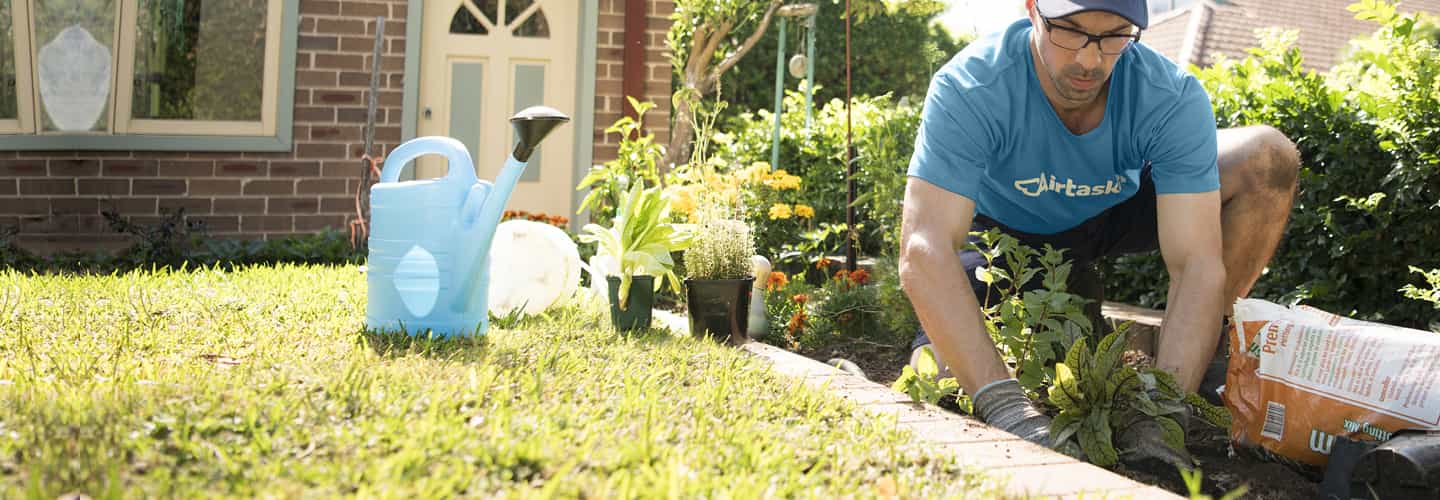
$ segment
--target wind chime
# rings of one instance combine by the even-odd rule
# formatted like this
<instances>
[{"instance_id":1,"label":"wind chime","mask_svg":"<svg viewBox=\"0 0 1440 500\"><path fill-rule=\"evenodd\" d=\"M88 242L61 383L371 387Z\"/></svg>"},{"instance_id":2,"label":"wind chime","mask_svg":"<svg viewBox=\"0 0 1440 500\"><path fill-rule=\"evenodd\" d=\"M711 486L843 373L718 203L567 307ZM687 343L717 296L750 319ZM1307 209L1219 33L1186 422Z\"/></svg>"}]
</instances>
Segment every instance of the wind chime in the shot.
<instances>
[{"instance_id":1,"label":"wind chime","mask_svg":"<svg viewBox=\"0 0 1440 500\"><path fill-rule=\"evenodd\" d=\"M803 18L796 21L801 31L805 54L798 52L788 61L788 71L793 78L804 78L806 125L807 129L811 127L813 122L812 108L814 72L816 20L818 13L818 3L801 3L786 5L778 9L779 23L779 35L776 60L775 95L774 126L772 140L772 169L778 169L780 165L779 160L781 125L783 106L785 72L787 68L786 57L787 26L791 18Z\"/></svg>"}]
</instances>

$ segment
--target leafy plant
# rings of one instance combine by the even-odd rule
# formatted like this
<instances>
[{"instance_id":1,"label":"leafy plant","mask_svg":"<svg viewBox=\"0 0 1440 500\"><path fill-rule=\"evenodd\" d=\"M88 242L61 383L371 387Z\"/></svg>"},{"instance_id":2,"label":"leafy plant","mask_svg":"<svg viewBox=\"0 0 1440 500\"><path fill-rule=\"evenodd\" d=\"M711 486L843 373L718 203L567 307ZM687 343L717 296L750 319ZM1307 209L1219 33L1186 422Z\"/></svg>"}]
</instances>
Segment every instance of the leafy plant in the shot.
<instances>
[{"instance_id":1,"label":"leafy plant","mask_svg":"<svg viewBox=\"0 0 1440 500\"><path fill-rule=\"evenodd\" d=\"M124 253L130 261L173 267L181 266L204 228L202 222L186 220L183 207L172 212L162 211L162 219L157 224L139 224L110 210L102 211L102 215L114 231L130 235L138 241Z\"/></svg>"},{"instance_id":2,"label":"leafy plant","mask_svg":"<svg viewBox=\"0 0 1440 500\"><path fill-rule=\"evenodd\" d=\"M1079 339L1090 335L1094 328L1084 311L1086 299L1065 291L1072 264L1064 259L1063 252L1047 245L1042 253L1020 243L1017 239L996 229L978 234L981 244L967 244L967 248L977 250L986 260L986 265L976 270L976 279L999 291L999 303L991 304L986 296L981 306L985 327L1006 361L1015 368L1020 385L1030 394L1037 395L1041 387L1052 384L1056 376L1055 361ZM1041 288L1033 290L1024 289L1039 274L1043 274ZM1031 267L1032 261L1038 263L1040 267Z\"/></svg>"},{"instance_id":3,"label":"leafy plant","mask_svg":"<svg viewBox=\"0 0 1440 500\"><path fill-rule=\"evenodd\" d=\"M591 221L602 225L607 224L613 219L621 197L632 185L645 186L655 186L661 183L657 162L665 155L665 146L655 143L653 133L642 134L645 114L656 106L651 102L641 102L627 95L628 104L636 111L636 117L624 116L605 130L606 134L620 134L620 140L616 158L601 165L592 166L576 187L576 192L589 188L590 192L583 200L577 214L589 209Z\"/></svg>"},{"instance_id":4,"label":"leafy plant","mask_svg":"<svg viewBox=\"0 0 1440 500\"><path fill-rule=\"evenodd\" d=\"M691 239L691 243L684 253L684 262L688 278L697 280L736 279L751 277L753 273L753 265L752 258L755 254L752 231L749 225L742 221L730 219L704 221L696 230Z\"/></svg>"},{"instance_id":5,"label":"leafy plant","mask_svg":"<svg viewBox=\"0 0 1440 500\"><path fill-rule=\"evenodd\" d=\"M943 398L949 395L958 393L960 389L958 383L954 377L938 378L939 366L929 349L920 352L916 368L907 364L902 370L902 374L892 385L893 390L907 394L915 401L935 404ZM960 402L961 409L970 414L973 410L968 395L956 399Z\"/></svg>"},{"instance_id":6,"label":"leafy plant","mask_svg":"<svg viewBox=\"0 0 1440 500\"><path fill-rule=\"evenodd\" d=\"M1164 430L1164 444L1180 451L1184 450L1184 433L1180 424L1170 416L1184 411L1182 391L1168 372L1153 368L1138 370L1125 364L1122 356L1129 339L1128 322L1100 341L1092 352L1084 338L1076 341L1067 354L1064 363L1057 363L1055 384L1048 389L1048 401L1060 410L1051 423L1052 447L1063 449L1072 438L1092 463L1103 466L1115 465L1120 455L1112 439L1141 420L1152 420Z\"/></svg>"},{"instance_id":7,"label":"leafy plant","mask_svg":"<svg viewBox=\"0 0 1440 500\"><path fill-rule=\"evenodd\" d=\"M1188 492L1190 500L1213 500L1212 496L1201 493L1201 488L1203 476L1203 472L1199 469L1192 469L1178 468L1179 472ZM1242 485L1237 488L1224 494L1219 500L1235 500L1244 496L1249 490L1248 485Z\"/></svg>"},{"instance_id":8,"label":"leafy plant","mask_svg":"<svg viewBox=\"0 0 1440 500\"><path fill-rule=\"evenodd\" d=\"M1422 289L1412 284L1407 284L1400 290L1408 298L1419 300L1432 303L1438 309L1440 309L1440 269L1434 269L1427 271L1411 266L1410 271L1423 275L1428 284L1429 289Z\"/></svg>"},{"instance_id":9,"label":"leafy plant","mask_svg":"<svg viewBox=\"0 0 1440 500\"><path fill-rule=\"evenodd\" d=\"M675 264L670 253L683 250L688 247L690 234L667 221L669 208L658 187L648 189L639 184L633 184L621 202L613 226L606 227L593 223L587 224L579 238L582 242L597 244L597 254L611 256L619 265L619 308L627 309L632 276L647 275L656 277L655 286L658 291L667 281L678 294L679 281L673 270Z\"/></svg>"}]
</instances>

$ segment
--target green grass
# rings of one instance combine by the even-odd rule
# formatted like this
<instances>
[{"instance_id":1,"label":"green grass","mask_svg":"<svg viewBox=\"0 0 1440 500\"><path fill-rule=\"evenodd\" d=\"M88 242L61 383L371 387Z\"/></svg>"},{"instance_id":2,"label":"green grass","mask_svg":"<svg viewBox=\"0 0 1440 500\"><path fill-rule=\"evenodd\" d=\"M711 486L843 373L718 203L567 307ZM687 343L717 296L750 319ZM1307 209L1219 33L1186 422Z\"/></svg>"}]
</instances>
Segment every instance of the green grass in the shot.
<instances>
[{"instance_id":1,"label":"green grass","mask_svg":"<svg viewBox=\"0 0 1440 500\"><path fill-rule=\"evenodd\" d=\"M914 448L891 424L855 418L853 406L765 370L760 362L732 348L657 331L622 336L612 331L600 307L571 305L478 338L445 341L366 333L363 329L366 284L356 267L278 267L238 271L161 272L89 277L32 277L0 272L0 498L44 497L79 491L92 497L335 496L390 497L869 497L884 494L892 480L906 497L992 496L999 484Z\"/></svg>"}]
</instances>

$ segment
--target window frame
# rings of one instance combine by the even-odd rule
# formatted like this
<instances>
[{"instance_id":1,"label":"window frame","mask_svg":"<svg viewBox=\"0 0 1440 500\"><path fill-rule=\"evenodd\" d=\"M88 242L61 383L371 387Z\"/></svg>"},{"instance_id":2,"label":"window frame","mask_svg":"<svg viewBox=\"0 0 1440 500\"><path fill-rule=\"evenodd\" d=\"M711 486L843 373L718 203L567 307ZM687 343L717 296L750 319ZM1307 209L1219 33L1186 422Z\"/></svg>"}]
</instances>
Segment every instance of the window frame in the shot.
<instances>
[{"instance_id":1,"label":"window frame","mask_svg":"<svg viewBox=\"0 0 1440 500\"><path fill-rule=\"evenodd\" d=\"M0 120L0 150L114 150L278 152L290 150L292 145L294 79L299 16L298 1L267 0L267 23L264 71L272 77L262 79L261 121L230 121L139 119L131 117L134 94L133 83L139 0L117 0L118 13L110 100L107 132L77 133L39 131L39 97L34 74L35 47L27 42L26 57L17 56L17 90L21 103L14 130L3 128L7 120ZM14 0L13 5L26 8L23 38L33 39L32 0ZM17 39L23 35L16 30Z\"/></svg>"},{"instance_id":2,"label":"window frame","mask_svg":"<svg viewBox=\"0 0 1440 500\"><path fill-rule=\"evenodd\" d=\"M20 23L31 20L28 0L15 0L11 6L11 24L10 28L11 42L15 59L15 68L17 111L15 119L0 119L0 134L22 134L34 130L33 119L34 90L32 84L31 52L28 22L23 28Z\"/></svg>"}]
</instances>

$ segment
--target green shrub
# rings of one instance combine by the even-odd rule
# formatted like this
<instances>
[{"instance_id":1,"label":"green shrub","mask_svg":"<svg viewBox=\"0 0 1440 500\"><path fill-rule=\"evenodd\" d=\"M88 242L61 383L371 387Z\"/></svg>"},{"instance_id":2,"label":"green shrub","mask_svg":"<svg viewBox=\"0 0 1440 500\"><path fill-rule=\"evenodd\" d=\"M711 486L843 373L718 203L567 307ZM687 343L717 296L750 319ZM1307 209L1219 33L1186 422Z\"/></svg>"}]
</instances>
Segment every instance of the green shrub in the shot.
<instances>
[{"instance_id":1,"label":"green shrub","mask_svg":"<svg viewBox=\"0 0 1440 500\"><path fill-rule=\"evenodd\" d=\"M1416 327L1425 327L1435 313L1428 303L1403 300L1397 290L1414 279L1409 267L1440 268L1440 158L1440 52L1434 39L1415 27L1419 18L1399 15L1384 1L1367 8L1352 7L1361 17L1382 23L1379 32L1356 43L1357 49L1327 77L1303 70L1293 34L1269 33L1260 47L1243 60L1225 61L1197 73L1211 97L1219 127L1265 124L1278 128L1298 145L1302 159L1299 186L1289 226L1274 259L1249 295L1284 302L1297 301L1363 319ZM1163 304L1167 275L1158 255L1118 258L1108 268L1109 298L1154 306Z\"/></svg>"},{"instance_id":2,"label":"green shrub","mask_svg":"<svg viewBox=\"0 0 1440 500\"><path fill-rule=\"evenodd\" d=\"M811 263L821 255L838 253L843 246L844 234L825 224L844 224L847 195L845 160L846 116L844 100L832 100L816 113L813 128L806 128L803 110L803 94L790 90L784 101L786 112L782 117L780 164L773 167L803 178L803 187L792 202L813 207L816 224L809 228L795 226L786 231L774 231L761 221L751 221L758 227L766 227L769 234L761 235L757 250L781 264L791 264L784 255L807 254L804 263ZM918 108L905 102L894 103L887 96L856 97L851 107L853 142L858 154L857 175L857 223L861 225L859 251L867 256L893 253L898 249L899 221L907 170L920 117ZM742 113L727 124L727 133L717 135L714 140L715 156L732 165L748 165L771 161L773 112L762 110Z\"/></svg>"}]
</instances>

